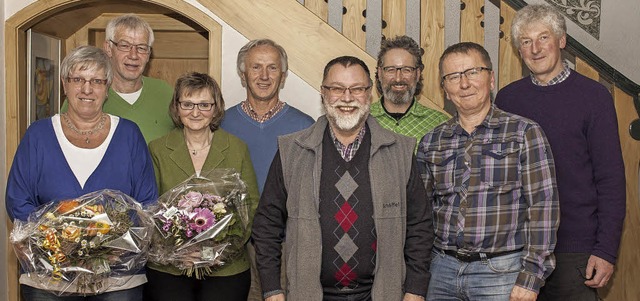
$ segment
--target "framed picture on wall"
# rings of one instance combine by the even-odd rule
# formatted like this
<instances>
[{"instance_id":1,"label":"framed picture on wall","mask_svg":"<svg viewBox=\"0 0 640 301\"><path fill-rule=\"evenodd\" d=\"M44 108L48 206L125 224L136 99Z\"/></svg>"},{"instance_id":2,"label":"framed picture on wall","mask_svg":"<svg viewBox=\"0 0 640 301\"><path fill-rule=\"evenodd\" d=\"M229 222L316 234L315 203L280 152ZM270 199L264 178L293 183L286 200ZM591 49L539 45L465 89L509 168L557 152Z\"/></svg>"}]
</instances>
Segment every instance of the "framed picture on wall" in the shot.
<instances>
[{"instance_id":1,"label":"framed picture on wall","mask_svg":"<svg viewBox=\"0 0 640 301\"><path fill-rule=\"evenodd\" d=\"M60 107L60 86L61 40L51 36L33 31L30 28L27 32L27 68L28 72L27 81L27 112L28 124L52 116L58 112Z\"/></svg>"}]
</instances>

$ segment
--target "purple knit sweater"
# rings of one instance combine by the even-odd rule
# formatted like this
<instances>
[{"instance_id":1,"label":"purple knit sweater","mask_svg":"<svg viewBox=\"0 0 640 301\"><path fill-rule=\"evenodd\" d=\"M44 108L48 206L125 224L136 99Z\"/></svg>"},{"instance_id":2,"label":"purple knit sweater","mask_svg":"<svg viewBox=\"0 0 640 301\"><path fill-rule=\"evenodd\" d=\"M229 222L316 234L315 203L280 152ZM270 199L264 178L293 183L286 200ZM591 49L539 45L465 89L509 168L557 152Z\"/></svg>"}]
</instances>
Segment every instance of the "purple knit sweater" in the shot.
<instances>
[{"instance_id":1,"label":"purple knit sweater","mask_svg":"<svg viewBox=\"0 0 640 301\"><path fill-rule=\"evenodd\" d=\"M496 98L496 105L502 109L534 120L541 125L549 141L555 161L561 214L557 245L554 252L563 253L589 253L604 259L612 263L616 261L625 214L626 200L625 177L619 137L617 119L612 96L604 86L572 70L570 76L563 82L550 86L535 86L529 76L510 84L499 91Z\"/></svg>"}]
</instances>

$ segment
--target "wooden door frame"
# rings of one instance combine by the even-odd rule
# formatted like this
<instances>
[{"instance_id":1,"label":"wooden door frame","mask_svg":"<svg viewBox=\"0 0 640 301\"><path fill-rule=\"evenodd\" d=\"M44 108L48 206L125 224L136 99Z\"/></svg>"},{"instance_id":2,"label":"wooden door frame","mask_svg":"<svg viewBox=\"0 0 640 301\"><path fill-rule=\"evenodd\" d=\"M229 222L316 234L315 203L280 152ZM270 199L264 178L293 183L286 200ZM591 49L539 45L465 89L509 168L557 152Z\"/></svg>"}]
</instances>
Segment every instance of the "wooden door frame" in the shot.
<instances>
[{"instance_id":1,"label":"wooden door frame","mask_svg":"<svg viewBox=\"0 0 640 301\"><path fill-rule=\"evenodd\" d=\"M86 5L86 1L78 0L41 0L30 4L7 19L5 23L5 102L6 125L5 132L6 142L5 155L7 176L16 150L23 133L27 126L26 113L25 105L21 106L21 102L26 102L26 81L22 80L26 78L26 30L32 26L62 10L69 9L79 5ZM221 72L222 50L221 44L222 36L222 26L204 12L197 8L183 1L165 0L142 0L133 2L144 2L168 8L200 25L209 32L209 53L208 68L210 75L220 82ZM20 301L18 280L19 268L17 260L7 236L7 247L4 259L7 270L7 289L8 301ZM7 219L7 230L11 229L11 223Z\"/></svg>"}]
</instances>

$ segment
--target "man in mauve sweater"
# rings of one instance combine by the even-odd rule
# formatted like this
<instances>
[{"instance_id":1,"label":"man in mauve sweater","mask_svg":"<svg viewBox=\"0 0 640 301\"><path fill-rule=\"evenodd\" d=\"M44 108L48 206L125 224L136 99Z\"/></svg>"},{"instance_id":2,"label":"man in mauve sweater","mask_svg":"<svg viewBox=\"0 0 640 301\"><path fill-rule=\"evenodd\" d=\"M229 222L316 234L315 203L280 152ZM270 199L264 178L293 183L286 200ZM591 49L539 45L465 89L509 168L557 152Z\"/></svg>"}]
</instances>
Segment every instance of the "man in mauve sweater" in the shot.
<instances>
[{"instance_id":1,"label":"man in mauve sweater","mask_svg":"<svg viewBox=\"0 0 640 301\"><path fill-rule=\"evenodd\" d=\"M531 71L531 75L508 85L497 94L496 105L504 110L532 119L541 125L547 136L555 159L561 216L555 253L558 264L541 291L538 300L599 300L596 289L605 286L612 275L617 256L625 213L625 177L617 125L617 119L612 97L604 86L570 69L562 63L561 50L566 45L566 25L562 15L548 5L529 5L518 12L512 23L512 39L524 62Z\"/></svg>"}]
</instances>

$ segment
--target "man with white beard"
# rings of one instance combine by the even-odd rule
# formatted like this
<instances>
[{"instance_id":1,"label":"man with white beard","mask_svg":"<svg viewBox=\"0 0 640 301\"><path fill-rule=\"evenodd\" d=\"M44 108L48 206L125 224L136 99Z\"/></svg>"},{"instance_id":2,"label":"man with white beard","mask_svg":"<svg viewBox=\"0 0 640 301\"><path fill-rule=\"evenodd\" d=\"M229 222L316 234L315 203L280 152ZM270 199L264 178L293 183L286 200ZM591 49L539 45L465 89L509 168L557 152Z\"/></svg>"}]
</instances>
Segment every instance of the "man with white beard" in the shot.
<instances>
[{"instance_id":1,"label":"man with white beard","mask_svg":"<svg viewBox=\"0 0 640 301\"><path fill-rule=\"evenodd\" d=\"M310 127L297 133L278 137L278 152L273 160L254 220L252 231L262 289L265 300L352 300L424 300L430 277L429 266L434 235L431 216L431 205L426 200L425 190L418 173L414 150L415 140L384 129L369 115L372 83L369 70L362 60L348 55L331 60L324 69L321 98L326 114ZM285 247L287 290L283 290L280 285L281 246L286 236Z\"/></svg>"},{"instance_id":2,"label":"man with white beard","mask_svg":"<svg viewBox=\"0 0 640 301\"><path fill-rule=\"evenodd\" d=\"M396 38L383 40L378 55L376 74L376 87L381 96L380 101L371 105L371 114L383 127L403 135L414 137L418 141L429 131L450 118L445 114L420 104L415 97L421 93L423 86L422 72L424 68L422 60L423 51L413 39L407 36L397 36Z\"/></svg>"}]
</instances>

